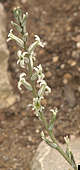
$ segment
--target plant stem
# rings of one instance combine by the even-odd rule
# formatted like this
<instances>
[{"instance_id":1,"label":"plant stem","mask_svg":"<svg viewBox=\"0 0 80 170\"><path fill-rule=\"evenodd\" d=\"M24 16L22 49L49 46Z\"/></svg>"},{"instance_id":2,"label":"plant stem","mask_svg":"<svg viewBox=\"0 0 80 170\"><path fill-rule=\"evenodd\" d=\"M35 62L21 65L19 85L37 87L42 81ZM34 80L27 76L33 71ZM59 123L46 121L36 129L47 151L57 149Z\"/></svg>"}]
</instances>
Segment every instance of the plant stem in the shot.
<instances>
[{"instance_id":1,"label":"plant stem","mask_svg":"<svg viewBox=\"0 0 80 170\"><path fill-rule=\"evenodd\" d=\"M40 118L42 121L44 125L46 130L48 133L53 143L54 143L58 146L56 148L51 145L50 144L49 142L49 144L50 146L58 151L65 159L73 168L74 170L78 170L77 169L76 163L74 166L75 167L73 167L71 159L70 160L68 156L59 145L57 142L56 138L55 137L52 132L48 129L48 124L46 118L44 117L44 113L42 112L40 112ZM32 86L33 91L32 89L33 97L37 97L38 95L37 96L37 91L35 86L35 82L31 80L32 75L32 71L33 71L31 67L30 61L29 60L28 66L30 81L30 82ZM24 44L24 49L26 52L26 44ZM47 143L48 145L48 142Z\"/></svg>"},{"instance_id":2,"label":"plant stem","mask_svg":"<svg viewBox=\"0 0 80 170\"><path fill-rule=\"evenodd\" d=\"M50 132L48 128L48 124L46 118L45 119L44 114L42 111L40 114L40 117L45 127L45 128L47 131L50 137L53 142L53 143L57 144L57 148L56 149L65 159L72 167L72 162L67 155L59 145L57 142L57 141L54 135ZM31 81L31 83L33 90L33 96L37 96L36 91L35 85L34 82ZM29 62L29 67L28 65L30 77L32 76L32 70L30 64ZM72 168L74 168L74 170L77 170L77 166L76 165Z\"/></svg>"},{"instance_id":3,"label":"plant stem","mask_svg":"<svg viewBox=\"0 0 80 170\"><path fill-rule=\"evenodd\" d=\"M38 96L37 95L37 91L35 86L35 82L31 80L32 74L32 70L30 62L30 61L29 59L28 67L30 80L31 85L33 90L32 91L34 97ZM26 42L24 42L24 51L26 51Z\"/></svg>"},{"instance_id":4,"label":"plant stem","mask_svg":"<svg viewBox=\"0 0 80 170\"><path fill-rule=\"evenodd\" d=\"M50 137L54 144L55 143L57 146L56 150L63 156L68 163L72 166L72 162L71 161L67 155L59 145L57 142L56 138L55 137L52 133L52 132L49 131L47 122L45 118L43 113L41 113L41 117L44 125ZM75 169L73 170L77 170L77 168L76 163L73 168ZM51 147L55 149L55 147L51 146Z\"/></svg>"}]
</instances>

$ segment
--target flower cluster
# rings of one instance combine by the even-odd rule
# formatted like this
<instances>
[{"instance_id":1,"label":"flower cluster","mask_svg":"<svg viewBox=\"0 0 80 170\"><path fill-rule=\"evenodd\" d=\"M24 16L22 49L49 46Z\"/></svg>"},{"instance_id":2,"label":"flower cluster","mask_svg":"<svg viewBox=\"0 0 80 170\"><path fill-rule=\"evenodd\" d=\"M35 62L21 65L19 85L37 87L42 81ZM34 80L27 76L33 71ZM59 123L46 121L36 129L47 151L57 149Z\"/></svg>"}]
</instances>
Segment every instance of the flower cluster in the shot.
<instances>
[{"instance_id":1,"label":"flower cluster","mask_svg":"<svg viewBox=\"0 0 80 170\"><path fill-rule=\"evenodd\" d=\"M39 84L40 88L38 91L38 96L35 98L33 98L33 110L35 110L36 115L39 116L40 116L40 112L42 112L44 108L41 104L41 100L44 98L44 94L46 94L46 95L51 92L51 91L50 87L49 87L44 79L45 76L42 71L42 67L40 63L40 65L36 67L34 67L34 69L36 73L35 74L37 77L37 83Z\"/></svg>"},{"instance_id":2,"label":"flower cluster","mask_svg":"<svg viewBox=\"0 0 80 170\"><path fill-rule=\"evenodd\" d=\"M42 112L44 108L41 104L41 100L43 99L45 94L48 95L51 91L50 87L48 87L48 86L45 80L44 81L45 76L42 71L42 67L41 64L36 67L34 67L34 62L36 59L35 50L37 46L41 46L42 48L44 47L46 43L41 42L40 37L37 35L35 35L35 42L34 42L27 48L25 48L25 39L27 42L28 34L26 31L26 21L28 14L29 13L23 14L22 15L22 10L21 12L20 8L18 8L14 10L14 14L17 23L14 23L12 20L11 23L16 29L16 30L20 32L22 36L22 38L20 38L13 34L13 30L11 29L9 34L8 35L8 41L11 40L15 40L18 45L23 49L25 50L18 50L17 54L18 58L17 64L20 64L20 67L25 68L27 68L28 65L30 69L29 71L32 72L31 76L31 80L32 82L36 80L40 87L37 93L37 96L33 98L33 109L37 115L41 112ZM32 91L34 90L31 84L27 82L25 78L26 74L21 72L20 77L18 84L18 88L21 90L22 90L21 86L23 85L25 87L29 90Z\"/></svg>"},{"instance_id":3,"label":"flower cluster","mask_svg":"<svg viewBox=\"0 0 80 170\"><path fill-rule=\"evenodd\" d=\"M33 106L32 104L33 108L32 110L34 110L37 117L38 115L40 118L40 113L43 112L44 108L41 104L41 99L43 99L43 97L35 97L37 98L33 98Z\"/></svg>"}]
</instances>

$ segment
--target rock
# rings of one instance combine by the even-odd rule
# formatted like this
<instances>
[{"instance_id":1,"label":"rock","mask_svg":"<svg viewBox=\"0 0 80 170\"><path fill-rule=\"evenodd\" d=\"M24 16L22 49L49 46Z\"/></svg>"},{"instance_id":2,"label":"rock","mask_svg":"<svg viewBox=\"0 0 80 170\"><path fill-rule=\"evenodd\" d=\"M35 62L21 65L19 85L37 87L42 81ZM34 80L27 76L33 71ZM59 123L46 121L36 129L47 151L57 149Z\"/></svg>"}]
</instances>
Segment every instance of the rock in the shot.
<instances>
[{"instance_id":1,"label":"rock","mask_svg":"<svg viewBox=\"0 0 80 170\"><path fill-rule=\"evenodd\" d=\"M8 65L9 53L6 42L7 35L5 34L7 34L6 27L7 23L6 22L7 20L5 11L3 6L0 2L0 109L6 107L8 107L13 104L15 99L14 98L13 91L12 93L12 88L9 81L9 75L7 69L8 69ZM10 100L8 98L9 96Z\"/></svg>"},{"instance_id":2,"label":"rock","mask_svg":"<svg viewBox=\"0 0 80 170\"><path fill-rule=\"evenodd\" d=\"M51 148L43 141L44 142L41 142L32 161L30 170L66 170L68 169L73 170L73 169L61 155L56 150ZM80 138L77 139L72 141L71 140L70 145L71 151L73 152L75 159L77 163L77 165L80 164ZM66 146L67 145L62 145L60 144L63 149L65 150Z\"/></svg>"}]
</instances>

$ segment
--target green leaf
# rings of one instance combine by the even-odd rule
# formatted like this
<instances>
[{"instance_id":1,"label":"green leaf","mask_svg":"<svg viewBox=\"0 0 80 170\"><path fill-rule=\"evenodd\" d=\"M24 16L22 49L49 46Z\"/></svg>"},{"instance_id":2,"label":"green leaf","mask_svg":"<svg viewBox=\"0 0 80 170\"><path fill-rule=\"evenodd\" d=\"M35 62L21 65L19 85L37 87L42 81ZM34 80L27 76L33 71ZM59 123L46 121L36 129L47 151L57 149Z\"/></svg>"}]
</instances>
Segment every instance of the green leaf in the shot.
<instances>
[{"instance_id":1,"label":"green leaf","mask_svg":"<svg viewBox=\"0 0 80 170\"><path fill-rule=\"evenodd\" d=\"M49 124L48 130L49 129L51 132L54 126L54 123L56 119L56 115L54 114L53 114Z\"/></svg>"},{"instance_id":2,"label":"green leaf","mask_svg":"<svg viewBox=\"0 0 80 170\"><path fill-rule=\"evenodd\" d=\"M17 31L22 32L22 28L17 24L12 21L11 20L11 24L15 27Z\"/></svg>"},{"instance_id":3,"label":"green leaf","mask_svg":"<svg viewBox=\"0 0 80 170\"><path fill-rule=\"evenodd\" d=\"M57 149L57 144L52 142L49 140L45 138L44 137L44 141L51 147L55 149Z\"/></svg>"}]
</instances>

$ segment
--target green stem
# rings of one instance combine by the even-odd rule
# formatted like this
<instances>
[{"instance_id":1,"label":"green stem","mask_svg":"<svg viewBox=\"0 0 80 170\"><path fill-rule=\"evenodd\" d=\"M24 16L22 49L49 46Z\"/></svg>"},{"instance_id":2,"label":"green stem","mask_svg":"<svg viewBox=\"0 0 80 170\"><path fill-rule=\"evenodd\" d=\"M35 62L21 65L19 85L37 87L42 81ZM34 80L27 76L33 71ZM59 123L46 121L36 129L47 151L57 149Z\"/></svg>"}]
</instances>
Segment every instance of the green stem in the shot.
<instances>
[{"instance_id":1,"label":"green stem","mask_svg":"<svg viewBox=\"0 0 80 170\"><path fill-rule=\"evenodd\" d=\"M72 166L72 162L67 155L60 146L57 142L56 138L55 137L52 133L53 132L49 131L47 122L45 118L43 113L41 113L41 117L44 125L50 137L54 144L55 143L57 146L56 150L63 156L68 163ZM77 170L77 168L76 163L73 168L75 169L73 170ZM53 148L55 149L54 146ZM50 146L50 143L49 144ZM52 147L52 146L51 145L51 147Z\"/></svg>"},{"instance_id":2,"label":"green stem","mask_svg":"<svg viewBox=\"0 0 80 170\"><path fill-rule=\"evenodd\" d=\"M30 62L29 61L28 67L30 79L30 81L33 91L32 92L34 97L38 96L37 95L37 91L35 86L35 82L31 80L32 74L32 70Z\"/></svg>"},{"instance_id":3,"label":"green stem","mask_svg":"<svg viewBox=\"0 0 80 170\"><path fill-rule=\"evenodd\" d=\"M56 138L55 137L52 133L48 128L48 124L46 118L44 116L43 112L40 113L40 118L42 121L45 127L45 128L47 131L53 143L55 143L57 146L56 150L61 154L70 165L75 169L73 170L77 170L77 167L75 163L74 167L72 166L72 162L67 155L59 145L57 142ZM29 70L30 82L32 86L33 91L32 92L34 97L38 96L37 95L37 91L35 86L35 82L31 80L32 75L32 71L33 71L31 67L30 61L29 60L28 68ZM26 52L26 42L24 45L24 49ZM49 145L54 148L52 145L51 146L49 142Z\"/></svg>"}]
</instances>

